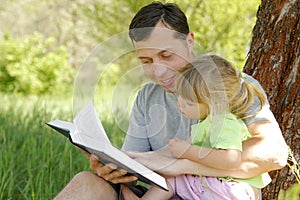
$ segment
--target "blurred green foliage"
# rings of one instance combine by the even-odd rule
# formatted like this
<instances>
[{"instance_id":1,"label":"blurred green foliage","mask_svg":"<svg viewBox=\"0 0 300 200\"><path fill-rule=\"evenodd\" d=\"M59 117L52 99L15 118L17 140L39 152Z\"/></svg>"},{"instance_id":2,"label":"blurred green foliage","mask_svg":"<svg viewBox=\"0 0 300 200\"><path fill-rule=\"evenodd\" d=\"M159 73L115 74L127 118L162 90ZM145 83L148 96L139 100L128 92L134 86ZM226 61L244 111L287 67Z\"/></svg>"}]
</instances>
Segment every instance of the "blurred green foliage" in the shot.
<instances>
[{"instance_id":1,"label":"blurred green foliage","mask_svg":"<svg viewBox=\"0 0 300 200\"><path fill-rule=\"evenodd\" d=\"M0 92L10 93L13 92L25 94L34 94L51 93L59 91L62 92L66 84L70 84L72 80L71 78L74 73L74 69L68 64L68 54L66 50L63 46L58 47L54 47L55 39L51 37L44 39L42 35L38 33L34 33L22 40L12 38L9 34L5 35L4 39L0 41Z\"/></svg>"},{"instance_id":2,"label":"blurred green foliage","mask_svg":"<svg viewBox=\"0 0 300 200\"><path fill-rule=\"evenodd\" d=\"M0 27L1 59L0 63L1 71L0 79L1 85L0 90L4 92L15 92L27 94L34 94L47 93L56 87L56 89L72 86L69 75L72 74L75 79L73 68L78 69L85 64L86 59L94 49L98 45L121 33L128 31L128 27L133 16L141 7L153 1L151 0L117 0L113 1L105 0L82 0L78 1L56 0L41 1L37 0L10 1L0 0ZM195 44L203 51L215 52L224 56L238 69L242 69L247 57L248 45L251 39L251 34L255 21L255 17L260 1L256 0L249 1L229 0L175 0L171 1L163 0L161 2L174 2L186 13L191 29L195 36ZM140 64L136 60L134 55L126 56L120 54L111 67L107 69L98 84L103 85L114 85L126 72ZM4 31L10 33L9 37L5 36Z\"/></svg>"},{"instance_id":3,"label":"blurred green foliage","mask_svg":"<svg viewBox=\"0 0 300 200\"><path fill-rule=\"evenodd\" d=\"M37 95L47 93L43 101L39 102L31 98L41 98L32 96L26 97L14 94L7 98L6 94L1 94L1 103L6 106L0 107L0 154L2 161L0 167L0 199L49 199L59 192L77 172L88 168L88 162L85 157L72 146L45 126L44 122L57 118L68 120L72 119L71 99L67 99L64 95L58 100L48 93L59 93L72 92L72 83L75 76L75 69L79 69L97 45L103 43L119 33L126 32L133 16L140 8L154 0L78 0L74 1L64 0L10 0L0 0L0 92L6 93L33 94ZM186 14L197 45L201 47L201 51L212 51L223 55L239 69L242 69L247 57L248 47L251 37L256 15L260 0L243 1L235 0L162 0L162 2L173 2L178 4ZM123 106L121 111L117 106L114 114L110 114L111 99L114 91L120 94L117 99L126 100L123 95L127 90L122 91L120 76L135 83L135 76L125 77L125 73L140 64L135 58L135 54L131 52L127 55L120 55L102 75L98 83L103 86L95 99L99 99L96 105L100 109L103 122L110 139L116 146L120 147L123 141L125 126L126 122L120 121L116 123L114 117L122 118L124 110L128 105ZM299 199L300 185L296 185L285 191L281 191L278 199ZM131 99L139 88L133 88Z\"/></svg>"},{"instance_id":4,"label":"blurred green foliage","mask_svg":"<svg viewBox=\"0 0 300 200\"><path fill-rule=\"evenodd\" d=\"M256 12L260 3L259 0L246 1L232 0L173 0L186 14L190 26L190 30L194 33L196 46L198 47L200 52L206 51L211 52L215 52L224 56L238 69L242 70L246 60L253 27L256 19ZM142 6L152 2L152 0L135 1L131 0L123 1L118 1L118 3L111 3L105 1L95 1L89 4L82 3L79 7L84 14L89 19L88 24L92 27L91 32L93 36L99 43L109 39L113 35L127 30L131 20L134 15ZM161 0L166 3L171 1Z\"/></svg>"},{"instance_id":5,"label":"blurred green foliage","mask_svg":"<svg viewBox=\"0 0 300 200\"><path fill-rule=\"evenodd\" d=\"M228 1L226 0L209 0L211 1L204 0L192 1L184 0L185 4L182 6L186 13L187 14L191 29L195 34L195 40L205 51L212 52L216 52L225 57L238 69L242 70L245 63L252 35L252 30L256 20L256 12L260 3L260 0L243 1L235 0Z\"/></svg>"}]
</instances>

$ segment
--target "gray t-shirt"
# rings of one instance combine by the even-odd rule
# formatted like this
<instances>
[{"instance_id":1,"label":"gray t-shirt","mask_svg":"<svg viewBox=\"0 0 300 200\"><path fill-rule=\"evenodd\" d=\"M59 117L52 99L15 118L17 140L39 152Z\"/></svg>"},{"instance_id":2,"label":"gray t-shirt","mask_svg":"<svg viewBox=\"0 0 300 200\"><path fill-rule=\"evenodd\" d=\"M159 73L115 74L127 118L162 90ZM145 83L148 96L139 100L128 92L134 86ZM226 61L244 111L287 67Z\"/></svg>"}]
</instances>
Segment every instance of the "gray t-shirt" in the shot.
<instances>
[{"instance_id":1,"label":"gray t-shirt","mask_svg":"<svg viewBox=\"0 0 300 200\"><path fill-rule=\"evenodd\" d=\"M176 94L165 91L162 87L155 83L148 83L140 90L134 104L130 115L129 126L122 149L125 150L141 151L142 152L161 149L166 147L169 139L177 138L184 139L188 139L190 136L190 129L192 124L197 123L197 120L192 120L188 119L181 114L177 105L177 98ZM273 115L269 108L269 103L258 113L253 117L247 118L244 122L248 125L254 122L263 121L267 120L271 121L275 120ZM254 102L247 112L247 114L251 114L257 112L261 106L257 97ZM249 75L243 74L244 80L248 82L248 81L258 86L263 92L263 89L257 81Z\"/></svg>"}]
</instances>

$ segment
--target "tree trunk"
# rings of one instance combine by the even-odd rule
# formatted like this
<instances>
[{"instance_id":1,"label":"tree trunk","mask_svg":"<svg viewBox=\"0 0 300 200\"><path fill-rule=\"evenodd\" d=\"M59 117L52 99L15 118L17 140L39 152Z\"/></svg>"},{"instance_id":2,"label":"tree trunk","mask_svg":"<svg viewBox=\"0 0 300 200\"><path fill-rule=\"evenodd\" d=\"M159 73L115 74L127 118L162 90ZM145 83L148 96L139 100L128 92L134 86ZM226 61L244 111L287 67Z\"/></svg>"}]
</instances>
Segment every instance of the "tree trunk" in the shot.
<instances>
[{"instance_id":1,"label":"tree trunk","mask_svg":"<svg viewBox=\"0 0 300 200\"><path fill-rule=\"evenodd\" d=\"M299 162L300 148L300 105L299 92L300 78L299 74L300 64L300 0L262 0L262 1L257 13L257 21L253 31L253 36L248 58L245 66L244 71L257 79L262 85L268 96L271 108L279 124L287 143L293 151L297 161ZM263 190L263 199L268 200L277 198L280 189L286 189L297 182L287 166L285 168L270 173L273 182Z\"/></svg>"}]
</instances>

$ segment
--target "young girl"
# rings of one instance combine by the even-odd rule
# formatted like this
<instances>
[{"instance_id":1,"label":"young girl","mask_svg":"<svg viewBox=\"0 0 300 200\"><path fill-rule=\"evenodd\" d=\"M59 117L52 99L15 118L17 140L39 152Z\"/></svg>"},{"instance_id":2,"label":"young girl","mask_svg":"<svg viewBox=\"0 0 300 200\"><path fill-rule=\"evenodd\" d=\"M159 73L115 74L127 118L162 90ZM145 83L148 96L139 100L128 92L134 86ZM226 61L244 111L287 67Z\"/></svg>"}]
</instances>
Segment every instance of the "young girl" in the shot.
<instances>
[{"instance_id":1,"label":"young girl","mask_svg":"<svg viewBox=\"0 0 300 200\"><path fill-rule=\"evenodd\" d=\"M191 119L198 119L199 123L191 126L191 142L175 139L169 141L169 149L172 155L179 159L188 159L213 168L217 165L224 166L224 169L232 168L233 169L239 165L241 158L242 146L242 142L251 136L246 126L242 120L249 117L246 112L254 101L254 98L258 98L261 103L261 109L265 103L264 95L253 85L244 81L240 74L237 74L235 70L228 61L221 57L214 55L203 55L190 65L180 71L177 80L178 106L183 115ZM181 199L193 199L210 200L214 199L235 200L254 200L258 198L258 188L263 188L270 182L270 178L267 173L257 177L246 179L237 179L229 177L205 177L200 175L181 175L168 179L169 187L169 192L163 191L153 186L141 199L169 199L175 196ZM134 199L130 192L126 191L123 197L130 199Z\"/></svg>"}]
</instances>

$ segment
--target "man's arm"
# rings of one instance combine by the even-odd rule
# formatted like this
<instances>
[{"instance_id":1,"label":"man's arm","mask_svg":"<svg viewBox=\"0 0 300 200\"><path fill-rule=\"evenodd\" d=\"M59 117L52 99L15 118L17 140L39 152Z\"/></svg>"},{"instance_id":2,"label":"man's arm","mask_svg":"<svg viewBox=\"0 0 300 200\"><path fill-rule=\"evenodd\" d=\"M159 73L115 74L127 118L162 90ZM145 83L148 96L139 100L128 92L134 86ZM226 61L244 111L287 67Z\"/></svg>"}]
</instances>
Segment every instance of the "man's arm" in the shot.
<instances>
[{"instance_id":1,"label":"man's arm","mask_svg":"<svg viewBox=\"0 0 300 200\"><path fill-rule=\"evenodd\" d=\"M266 122L255 122L248 126L248 128L253 137L243 142L242 160L240 165L234 169L230 168L227 169L223 166L218 169L217 168L209 167L193 161L185 159L177 159L172 156L168 150L149 152L127 152L129 156L133 157L135 159L151 169L167 177L170 176L174 176L182 174L200 174L206 176L211 176L224 177L229 176L237 178L250 178L259 175L263 173L282 168L286 165L288 154L288 149L280 130L276 124L264 121ZM91 168L105 179L114 183L125 182L130 182L136 180L131 176L124 176L123 171L115 170L109 166L103 165L96 159L90 158Z\"/></svg>"},{"instance_id":2,"label":"man's arm","mask_svg":"<svg viewBox=\"0 0 300 200\"><path fill-rule=\"evenodd\" d=\"M223 176L231 176L237 178L250 178L259 175L263 173L282 168L286 165L288 154L288 149L279 127L275 122L261 121L263 122L255 122L249 125L248 129L252 136L251 138L243 142L243 149L241 162L239 166L234 169L206 169L202 169L206 166L199 166L199 173L203 175L212 175L212 173L217 173L213 176L219 176L224 172ZM197 169L196 163L192 164L188 163L191 164L190 173L194 173Z\"/></svg>"},{"instance_id":3,"label":"man's arm","mask_svg":"<svg viewBox=\"0 0 300 200\"><path fill-rule=\"evenodd\" d=\"M168 150L142 153L132 152L128 152L129 155L151 169L165 176L174 176L182 174L200 174L206 176L211 176L224 177L229 176L237 178L249 178L257 176L263 173L282 168L286 165L288 154L288 149L280 130L276 124L264 121L266 122L255 122L247 127L252 135L252 137L244 142L243 145L242 159L240 165L234 169L230 168L226 169L219 169L215 167L209 167L193 161L185 159L179 159L173 158Z\"/></svg>"},{"instance_id":4,"label":"man's arm","mask_svg":"<svg viewBox=\"0 0 300 200\"><path fill-rule=\"evenodd\" d=\"M249 171L248 168L251 169L257 168L257 171L263 172L267 172L283 168L286 165L288 156L288 147L283 137L280 129L276 122L261 121L263 122L256 122L249 125L248 129L252 136L250 139L246 140L243 144L243 148L241 168L245 171Z\"/></svg>"},{"instance_id":5,"label":"man's arm","mask_svg":"<svg viewBox=\"0 0 300 200\"><path fill-rule=\"evenodd\" d=\"M220 176L219 172L224 173L223 176L231 176L237 178L250 178L261 174L267 172L283 168L286 165L288 156L288 147L283 137L280 129L278 125L275 121L271 122L267 121L262 121L260 122L255 122L249 125L248 129L252 136L252 137L247 140L243 142L243 149L241 161L240 165L233 169L229 168L231 167L226 168L226 165L218 167L218 171L210 171L206 168L204 172L200 171L197 172L203 175L211 175L212 172L217 174L213 176ZM197 169L197 166L195 166L190 169ZM200 170L206 166L200 166ZM192 173L193 171L189 172Z\"/></svg>"},{"instance_id":6,"label":"man's arm","mask_svg":"<svg viewBox=\"0 0 300 200\"><path fill-rule=\"evenodd\" d=\"M282 133L278 124L273 114L270 109L270 107L267 96L259 82L252 77L244 73L242 73L245 81L255 85L261 92L264 95L266 103L263 108L257 96L254 99L252 106L247 110L246 115L255 115L244 120L247 125L248 129L252 136L253 137L243 143L243 150L246 151L242 154L242 158L241 169L242 167L246 172L248 168L256 168L260 171L264 172L279 169L285 166L287 161L288 155L288 147L283 137Z\"/></svg>"}]
</instances>

